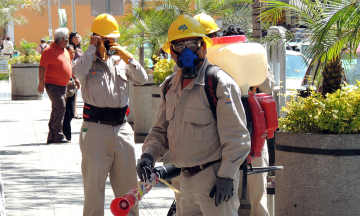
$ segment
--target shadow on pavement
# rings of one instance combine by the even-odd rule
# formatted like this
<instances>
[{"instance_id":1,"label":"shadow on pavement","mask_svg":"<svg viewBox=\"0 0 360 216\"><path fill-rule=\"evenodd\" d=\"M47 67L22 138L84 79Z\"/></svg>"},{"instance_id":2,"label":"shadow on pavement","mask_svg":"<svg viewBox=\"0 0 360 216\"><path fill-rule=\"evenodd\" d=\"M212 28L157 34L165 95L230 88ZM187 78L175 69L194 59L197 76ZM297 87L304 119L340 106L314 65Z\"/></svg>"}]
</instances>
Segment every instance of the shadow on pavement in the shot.
<instances>
[{"instance_id":1,"label":"shadow on pavement","mask_svg":"<svg viewBox=\"0 0 360 216\"><path fill-rule=\"evenodd\" d=\"M5 151L0 151L0 155L15 155L28 154L35 153L30 151L25 151L9 150L3 150Z\"/></svg>"},{"instance_id":2,"label":"shadow on pavement","mask_svg":"<svg viewBox=\"0 0 360 216\"><path fill-rule=\"evenodd\" d=\"M40 145L41 146L46 145L50 145L46 143L30 143L28 144L20 144L16 145L6 146L4 147L8 147L21 146L35 146Z\"/></svg>"},{"instance_id":3,"label":"shadow on pavement","mask_svg":"<svg viewBox=\"0 0 360 216\"><path fill-rule=\"evenodd\" d=\"M8 122L6 123L15 122L20 122L16 120L1 120L0 123L1 123L5 122L3 123Z\"/></svg>"}]
</instances>

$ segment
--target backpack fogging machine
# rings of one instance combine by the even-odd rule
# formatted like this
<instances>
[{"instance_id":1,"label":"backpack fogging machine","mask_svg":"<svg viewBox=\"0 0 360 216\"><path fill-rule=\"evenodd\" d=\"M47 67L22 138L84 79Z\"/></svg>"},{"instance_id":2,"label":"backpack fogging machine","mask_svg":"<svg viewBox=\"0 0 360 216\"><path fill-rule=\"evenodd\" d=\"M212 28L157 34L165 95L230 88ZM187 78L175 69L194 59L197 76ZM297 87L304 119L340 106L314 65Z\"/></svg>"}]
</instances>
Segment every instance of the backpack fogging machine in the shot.
<instances>
[{"instance_id":1,"label":"backpack fogging machine","mask_svg":"<svg viewBox=\"0 0 360 216\"><path fill-rule=\"evenodd\" d=\"M256 86L265 81L267 74L267 66L266 53L262 45L254 43L238 43L238 41L244 41L245 36L230 36L222 38L213 38L214 44L208 51L207 57L210 62L219 66L231 75L238 85L242 93L241 100L243 104L246 116L247 124L247 128L251 137L251 151L239 170L243 172L242 185L242 189L240 201L242 203L246 202L247 176L250 175L283 169L283 166L256 167L252 167L251 164L256 158L261 157L261 153L266 139L274 138L274 132L278 127L278 120L276 103L272 96L262 93L255 94L255 89L252 93L248 93L249 86ZM114 199L111 204L111 211L116 216L120 216L127 215L132 207L139 202L144 195L149 192L154 185L160 181L165 182L180 175L181 169L168 164L154 168L149 182L144 182L141 181L123 197L119 197ZM216 111L217 98L216 94L217 84L217 74L219 68L208 66L205 72L205 90L211 110L216 120ZM168 214L172 216L176 208L174 202ZM164 88L164 95L167 94L169 79Z\"/></svg>"},{"instance_id":2,"label":"backpack fogging machine","mask_svg":"<svg viewBox=\"0 0 360 216\"><path fill-rule=\"evenodd\" d=\"M250 92L249 95L241 98L245 111L247 122L247 127L251 137L251 149L249 154L240 169L241 172L243 172L242 187L240 202L244 204L247 200L246 198L247 182L247 176L250 175L283 169L283 166L256 167L252 167L251 164L256 158L261 157L261 152L264 146L265 139L274 138L274 132L278 127L276 104L272 96L262 93L255 94ZM128 214L131 208L139 202L143 196L151 190L153 186L161 181L168 185L167 181L180 175L181 169L168 164L154 168L149 181L147 182L140 181L137 185L124 196L116 198L112 201L110 208L114 216L124 216ZM174 211L175 206L171 206L172 211Z\"/></svg>"}]
</instances>

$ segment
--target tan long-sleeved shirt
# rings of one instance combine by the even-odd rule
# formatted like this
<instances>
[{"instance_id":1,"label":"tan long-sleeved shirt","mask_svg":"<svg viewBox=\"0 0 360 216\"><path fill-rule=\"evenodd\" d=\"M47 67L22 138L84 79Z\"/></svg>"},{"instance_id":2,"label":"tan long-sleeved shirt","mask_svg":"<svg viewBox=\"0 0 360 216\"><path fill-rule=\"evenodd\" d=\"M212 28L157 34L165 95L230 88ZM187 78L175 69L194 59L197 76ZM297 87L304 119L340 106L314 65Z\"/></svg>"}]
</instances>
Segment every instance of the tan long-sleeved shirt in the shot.
<instances>
[{"instance_id":1,"label":"tan long-sleeved shirt","mask_svg":"<svg viewBox=\"0 0 360 216\"><path fill-rule=\"evenodd\" d=\"M157 116L157 122L152 128L143 145L143 153L150 153L154 158L164 155L166 149L170 149L171 163L177 167L191 167L204 164L222 158L221 166L217 176L231 178L235 180L240 166L243 162L250 151L250 137L246 125L246 119L244 109L241 100L241 93L239 88L235 82L228 74L221 70L218 73L218 84L216 92L218 98L217 109L217 123L215 120L210 108L204 89L205 81L205 70L208 64L209 64L206 58L198 72L198 76L188 85L182 91L181 82L181 71L172 75L172 79L169 84L171 86L164 99L163 91L164 85L160 86L161 101Z\"/></svg>"},{"instance_id":2,"label":"tan long-sleeved shirt","mask_svg":"<svg viewBox=\"0 0 360 216\"><path fill-rule=\"evenodd\" d=\"M131 59L128 65L117 56L111 56L105 61L103 61L95 55L96 47L90 44L87 51L80 57L76 60L73 66L73 72L80 82L81 86L82 95L84 102L97 107L109 107L111 108L124 107L128 104L129 98L129 80L138 85L143 85L148 79L147 75L143 67L135 59Z\"/></svg>"}]
</instances>

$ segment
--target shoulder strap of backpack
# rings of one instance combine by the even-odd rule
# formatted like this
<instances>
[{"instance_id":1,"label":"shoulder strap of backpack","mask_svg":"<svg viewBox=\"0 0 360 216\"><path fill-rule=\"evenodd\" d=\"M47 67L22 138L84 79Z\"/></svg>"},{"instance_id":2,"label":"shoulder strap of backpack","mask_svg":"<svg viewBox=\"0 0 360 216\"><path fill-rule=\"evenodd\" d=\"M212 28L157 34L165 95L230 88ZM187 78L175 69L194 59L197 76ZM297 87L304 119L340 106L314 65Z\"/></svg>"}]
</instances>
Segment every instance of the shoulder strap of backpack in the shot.
<instances>
[{"instance_id":1,"label":"shoulder strap of backpack","mask_svg":"<svg viewBox=\"0 0 360 216\"><path fill-rule=\"evenodd\" d=\"M44 48L42 45L38 45L41 47L41 52L42 54L43 50L47 47L46 44Z\"/></svg>"},{"instance_id":2,"label":"shoulder strap of backpack","mask_svg":"<svg viewBox=\"0 0 360 216\"><path fill-rule=\"evenodd\" d=\"M217 86L218 84L218 80L217 76L218 72L220 69L221 68L215 65L208 65L205 72L205 91L210 107L211 110L216 121L217 121L217 119L216 108L218 99L216 93Z\"/></svg>"},{"instance_id":3,"label":"shoulder strap of backpack","mask_svg":"<svg viewBox=\"0 0 360 216\"><path fill-rule=\"evenodd\" d=\"M164 84L163 93L165 101L166 101L166 97L165 97L167 93L170 89L170 85L169 85L172 79L172 77L168 79L167 79Z\"/></svg>"}]
</instances>

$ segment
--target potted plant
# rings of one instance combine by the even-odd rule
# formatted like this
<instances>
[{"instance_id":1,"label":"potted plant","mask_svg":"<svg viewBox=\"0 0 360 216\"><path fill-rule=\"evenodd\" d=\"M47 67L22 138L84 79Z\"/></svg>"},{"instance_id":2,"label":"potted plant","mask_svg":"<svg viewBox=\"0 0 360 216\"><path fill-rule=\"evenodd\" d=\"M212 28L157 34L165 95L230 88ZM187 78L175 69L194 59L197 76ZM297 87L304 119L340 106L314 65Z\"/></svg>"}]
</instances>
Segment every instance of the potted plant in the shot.
<instances>
[{"instance_id":1,"label":"potted plant","mask_svg":"<svg viewBox=\"0 0 360 216\"><path fill-rule=\"evenodd\" d=\"M38 76L39 64L41 56L36 52L34 48L36 48L37 44L29 42L22 40L20 43L20 49L21 55L15 57L10 61L11 67L11 90L12 100L38 100L42 98L42 95L37 92L37 88L39 80Z\"/></svg>"},{"instance_id":2,"label":"potted plant","mask_svg":"<svg viewBox=\"0 0 360 216\"><path fill-rule=\"evenodd\" d=\"M354 86L347 86L323 97L320 93L311 92L308 98L294 98L288 102L287 107L282 110L286 113L285 117L279 119L279 131L275 135L276 164L285 166L283 171L276 173L276 215L350 215L354 212L359 212L360 208L355 200L359 200L360 182L358 176L360 157L359 135L360 125L360 90L359 83Z\"/></svg>"}]
</instances>

